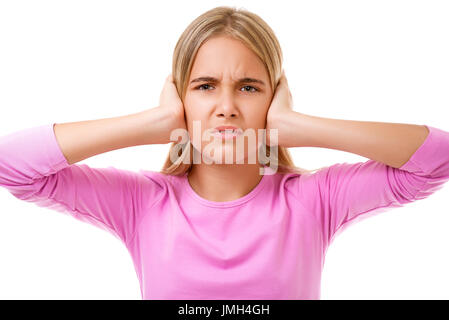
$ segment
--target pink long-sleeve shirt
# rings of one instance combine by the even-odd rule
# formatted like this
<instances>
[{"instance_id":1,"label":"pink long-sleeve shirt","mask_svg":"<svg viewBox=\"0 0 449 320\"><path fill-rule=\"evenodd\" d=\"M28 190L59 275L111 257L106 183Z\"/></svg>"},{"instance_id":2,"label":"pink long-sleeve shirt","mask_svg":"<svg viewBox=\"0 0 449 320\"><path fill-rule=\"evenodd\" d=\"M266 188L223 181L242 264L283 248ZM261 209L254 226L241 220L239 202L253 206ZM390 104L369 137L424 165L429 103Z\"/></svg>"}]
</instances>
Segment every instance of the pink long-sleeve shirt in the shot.
<instances>
[{"instance_id":1,"label":"pink long-sleeve shirt","mask_svg":"<svg viewBox=\"0 0 449 320\"><path fill-rule=\"evenodd\" d=\"M19 199L62 212L107 230L120 239L129 251L139 280L142 299L319 299L321 274L327 249L335 235L358 219L429 196L449 180L449 132L428 126L429 133L424 142L401 168L397 169L373 160L351 164L340 163L306 174L293 173L264 175L258 185L248 194L236 200L224 202L209 201L199 196L191 187L186 176L167 176L158 172L141 170L136 172L113 168L92 168L85 164L68 164L57 142L52 123L19 131L0 138L0 185Z\"/></svg>"}]
</instances>

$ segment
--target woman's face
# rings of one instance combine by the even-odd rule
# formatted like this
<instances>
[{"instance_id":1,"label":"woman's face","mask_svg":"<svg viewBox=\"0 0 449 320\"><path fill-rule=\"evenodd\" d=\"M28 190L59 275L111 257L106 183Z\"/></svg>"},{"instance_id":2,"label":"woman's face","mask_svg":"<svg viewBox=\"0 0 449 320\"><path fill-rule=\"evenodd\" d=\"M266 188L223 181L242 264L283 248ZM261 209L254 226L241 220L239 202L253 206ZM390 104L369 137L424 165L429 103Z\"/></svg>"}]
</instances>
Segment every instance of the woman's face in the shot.
<instances>
[{"instance_id":1,"label":"woman's face","mask_svg":"<svg viewBox=\"0 0 449 320\"><path fill-rule=\"evenodd\" d=\"M222 163L229 163L229 158L225 161L225 154L237 154L231 159L247 159L249 153L254 154L262 140L258 135L258 129L265 129L266 123L266 117L273 95L268 73L262 61L248 48L241 41L225 36L219 36L207 40L200 48L195 59L188 82L184 102L187 126L191 141L196 150L200 150L199 143L203 152L203 157L216 160L221 158ZM248 150L249 137L244 145L244 153L236 152L237 142L242 143L244 136L240 135L235 138L224 140L204 135L205 131L211 132L214 128L223 125L235 126L243 130L253 131L256 141ZM197 137L193 121L201 125L201 136ZM212 154L212 158L207 156Z\"/></svg>"}]
</instances>

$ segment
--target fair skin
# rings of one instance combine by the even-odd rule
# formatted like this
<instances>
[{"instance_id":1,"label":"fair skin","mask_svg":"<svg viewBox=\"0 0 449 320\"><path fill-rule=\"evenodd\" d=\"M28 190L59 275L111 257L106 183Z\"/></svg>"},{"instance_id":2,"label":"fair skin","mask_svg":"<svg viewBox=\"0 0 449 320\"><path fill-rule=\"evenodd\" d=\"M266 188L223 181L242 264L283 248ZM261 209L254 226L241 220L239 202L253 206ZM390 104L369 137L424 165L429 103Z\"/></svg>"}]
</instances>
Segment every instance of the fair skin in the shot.
<instances>
[{"instance_id":1,"label":"fair skin","mask_svg":"<svg viewBox=\"0 0 449 320\"><path fill-rule=\"evenodd\" d=\"M192 125L194 120L200 121L202 134L206 129L222 125L233 125L244 129L265 129L267 112L273 95L268 74L261 60L248 48L241 42L235 39L227 37L215 37L205 42L200 48L195 59L190 76L184 100L186 118L189 135L193 137L193 129ZM262 177L259 173L259 166L256 152L256 163L247 163L247 147L243 156L245 160L243 164L224 164L224 153L229 152L236 153L236 142L231 141L223 145L219 142L214 144L214 149L222 149L222 163L204 163L194 164L188 176L189 183L200 196L213 201L228 201L237 199L250 192L260 181ZM258 79L264 83L240 82L244 78ZM208 144L215 140L201 141L201 151ZM211 77L216 80L195 80L202 77ZM194 145L196 151L199 147Z\"/></svg>"},{"instance_id":2,"label":"fair skin","mask_svg":"<svg viewBox=\"0 0 449 320\"><path fill-rule=\"evenodd\" d=\"M160 144L170 143L170 133L177 128L188 129L191 136L192 121L201 120L202 130L226 123L236 124L244 129L257 128L278 129L278 145L284 147L316 147L327 148L349 152L398 168L405 164L424 141L429 133L427 128L423 125L346 120L312 116L294 111L292 97L285 74L282 75L273 95L270 87L263 88L255 84L250 85L259 88L261 92L255 92L244 84L235 81L242 77L250 77L258 79L269 85L268 76L264 67L250 50L233 39L219 37L207 42L200 49L190 79L200 76L214 76L218 80L196 92L190 85L186 93L185 105L179 97L172 76L167 78L160 96L159 106L137 113L111 118L55 124L54 129L56 139L68 163L72 164L101 153L137 145ZM214 201L228 201L240 198L250 192L261 180L257 165L199 165L195 164L189 176L189 182L194 190L203 198ZM269 135L266 143L270 144Z\"/></svg>"}]
</instances>

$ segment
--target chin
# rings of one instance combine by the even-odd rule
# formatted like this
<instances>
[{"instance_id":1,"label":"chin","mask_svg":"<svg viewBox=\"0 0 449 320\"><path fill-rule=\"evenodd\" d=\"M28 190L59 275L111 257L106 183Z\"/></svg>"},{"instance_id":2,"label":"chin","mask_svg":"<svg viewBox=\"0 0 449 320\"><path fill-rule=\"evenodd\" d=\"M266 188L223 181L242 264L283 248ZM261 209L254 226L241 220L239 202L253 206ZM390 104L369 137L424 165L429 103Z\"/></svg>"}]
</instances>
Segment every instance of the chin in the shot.
<instances>
[{"instance_id":1,"label":"chin","mask_svg":"<svg viewBox=\"0 0 449 320\"><path fill-rule=\"evenodd\" d=\"M243 148L243 152L241 152L236 148L235 144L227 144L220 146L209 146L207 150L203 149L203 159L207 159L204 161L208 163L221 164L248 164L249 159L251 164L257 163L257 148L248 154L248 147Z\"/></svg>"}]
</instances>

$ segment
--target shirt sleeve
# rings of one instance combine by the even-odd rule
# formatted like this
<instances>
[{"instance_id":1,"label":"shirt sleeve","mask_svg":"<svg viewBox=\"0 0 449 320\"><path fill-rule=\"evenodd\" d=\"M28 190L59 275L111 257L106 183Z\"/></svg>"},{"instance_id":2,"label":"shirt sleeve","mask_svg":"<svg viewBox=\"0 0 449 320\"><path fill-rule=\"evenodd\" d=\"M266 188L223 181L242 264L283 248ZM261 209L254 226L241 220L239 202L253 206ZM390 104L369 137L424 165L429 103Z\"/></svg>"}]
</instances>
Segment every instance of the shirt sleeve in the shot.
<instances>
[{"instance_id":1,"label":"shirt sleeve","mask_svg":"<svg viewBox=\"0 0 449 320\"><path fill-rule=\"evenodd\" d=\"M298 181L297 190L302 204L310 210L316 216L321 227L324 245L326 249L335 236L353 222L384 211L390 208L403 206L403 205L420 199L424 199L436 191L442 188L444 183L449 180L449 132L426 125L429 132L425 140L406 163L399 168L395 168L373 160L351 164L347 163L340 163L320 169L314 173L302 175Z\"/></svg>"},{"instance_id":2,"label":"shirt sleeve","mask_svg":"<svg viewBox=\"0 0 449 320\"><path fill-rule=\"evenodd\" d=\"M41 126L30 128L0 137L0 186L4 187L16 198L44 207L68 214L79 220L92 224L111 233L126 244L133 235L140 217L147 207L156 201L162 187L159 182L136 172L109 167L105 168L92 168L85 164L75 164L69 165L59 146L54 133L53 124L49 124Z\"/></svg>"}]
</instances>

